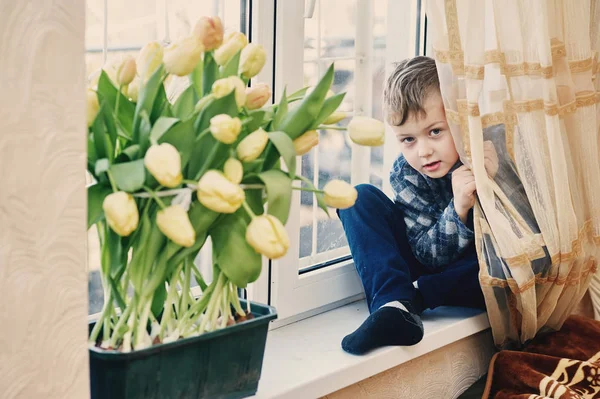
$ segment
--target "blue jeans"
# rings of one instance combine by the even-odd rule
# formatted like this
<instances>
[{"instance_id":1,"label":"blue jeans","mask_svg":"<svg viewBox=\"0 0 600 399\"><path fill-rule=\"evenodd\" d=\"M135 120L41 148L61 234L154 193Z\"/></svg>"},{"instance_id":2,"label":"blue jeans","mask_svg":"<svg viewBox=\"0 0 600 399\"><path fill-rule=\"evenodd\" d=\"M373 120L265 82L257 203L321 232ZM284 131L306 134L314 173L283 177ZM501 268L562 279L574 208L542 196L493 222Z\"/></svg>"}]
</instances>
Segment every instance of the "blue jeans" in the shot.
<instances>
[{"instance_id":1,"label":"blue jeans","mask_svg":"<svg viewBox=\"0 0 600 399\"><path fill-rule=\"evenodd\" d=\"M373 312L386 303L393 301L412 301L416 292L412 282L416 281L423 296L425 307L432 309L441 305L471 307L485 309L485 304L478 278L479 267L474 245L464 253L462 257L446 267L431 270L417 261L408 242L403 214L400 208L375 186L364 184L357 186L358 198L353 207L337 211L344 228L356 268L362 282L370 311Z\"/></svg>"}]
</instances>

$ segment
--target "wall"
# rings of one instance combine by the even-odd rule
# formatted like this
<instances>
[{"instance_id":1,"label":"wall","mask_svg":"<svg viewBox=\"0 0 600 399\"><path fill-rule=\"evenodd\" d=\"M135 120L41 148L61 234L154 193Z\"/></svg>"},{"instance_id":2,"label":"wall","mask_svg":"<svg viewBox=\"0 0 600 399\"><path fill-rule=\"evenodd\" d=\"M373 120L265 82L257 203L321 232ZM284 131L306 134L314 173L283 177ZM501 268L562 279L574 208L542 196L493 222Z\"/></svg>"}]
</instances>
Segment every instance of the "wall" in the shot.
<instances>
[{"instance_id":1,"label":"wall","mask_svg":"<svg viewBox=\"0 0 600 399\"><path fill-rule=\"evenodd\" d=\"M85 2L78 0L0 0L0 283L1 303L0 322L0 397L5 398L89 398L86 318L87 312L85 155L85 81L84 50Z\"/></svg>"}]
</instances>

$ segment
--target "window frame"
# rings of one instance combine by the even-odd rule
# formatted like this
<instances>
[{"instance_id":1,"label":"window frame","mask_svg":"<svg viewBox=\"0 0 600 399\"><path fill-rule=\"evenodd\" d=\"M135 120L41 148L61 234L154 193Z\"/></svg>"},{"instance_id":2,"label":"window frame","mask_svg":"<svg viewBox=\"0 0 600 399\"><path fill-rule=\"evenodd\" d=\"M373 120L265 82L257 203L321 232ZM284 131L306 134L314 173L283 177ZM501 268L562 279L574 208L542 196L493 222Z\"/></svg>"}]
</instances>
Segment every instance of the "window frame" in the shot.
<instances>
[{"instance_id":1,"label":"window frame","mask_svg":"<svg viewBox=\"0 0 600 399\"><path fill-rule=\"evenodd\" d=\"M250 289L250 298L274 306L278 313L278 320L271 323L271 328L277 328L299 320L363 298L364 292L352 259L344 256L340 262L323 267L316 266L300 272L299 242L300 234L300 192L293 191L290 214L286 227L290 240L290 247L286 256L275 261L266 261L262 274ZM314 5L313 0L289 0L278 2L274 0L250 0L252 41L263 45L267 51L267 59L275 60L272 65L267 65L256 80L272 83L274 99L277 103L285 86L290 93L303 87L304 67L304 29L305 19ZM392 63L422 52L417 30L424 15L424 7L419 7L422 1L402 0L388 1L387 15L398 15L399 21L387 24L386 41L386 78L393 68ZM357 92L372 92L372 81L369 63L372 47L372 17L362 24L357 20L356 54L355 85ZM364 166L370 164L370 148L353 145L351 184L369 183L370 171ZM399 151L393 132L386 125L386 144L384 148L384 170L389 171ZM369 115L373 99L368 96L361 100L355 99L355 115ZM371 0L356 0L358 15L371 15ZM383 191L391 197L391 188L384 178ZM410 40L388 40L392 37L408 37ZM300 173L300 162L297 162L297 172ZM418 10L421 15L417 18Z\"/></svg>"}]
</instances>

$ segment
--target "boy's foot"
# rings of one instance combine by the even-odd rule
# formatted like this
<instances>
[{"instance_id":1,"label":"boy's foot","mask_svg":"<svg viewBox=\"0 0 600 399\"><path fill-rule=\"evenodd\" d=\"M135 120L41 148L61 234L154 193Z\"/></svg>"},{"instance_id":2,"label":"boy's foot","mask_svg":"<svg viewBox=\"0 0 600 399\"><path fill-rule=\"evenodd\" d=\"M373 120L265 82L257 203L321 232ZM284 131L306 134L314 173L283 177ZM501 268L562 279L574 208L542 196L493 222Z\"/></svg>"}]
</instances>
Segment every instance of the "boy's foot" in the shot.
<instances>
[{"instance_id":1,"label":"boy's foot","mask_svg":"<svg viewBox=\"0 0 600 399\"><path fill-rule=\"evenodd\" d=\"M421 341L424 333L422 321L417 313L407 311L413 307L408 303L394 302L396 303L386 304L371 314L356 331L346 336L342 341L342 348L347 352L357 355L363 354L379 347L392 345L401 346L409 346L414 345Z\"/></svg>"}]
</instances>

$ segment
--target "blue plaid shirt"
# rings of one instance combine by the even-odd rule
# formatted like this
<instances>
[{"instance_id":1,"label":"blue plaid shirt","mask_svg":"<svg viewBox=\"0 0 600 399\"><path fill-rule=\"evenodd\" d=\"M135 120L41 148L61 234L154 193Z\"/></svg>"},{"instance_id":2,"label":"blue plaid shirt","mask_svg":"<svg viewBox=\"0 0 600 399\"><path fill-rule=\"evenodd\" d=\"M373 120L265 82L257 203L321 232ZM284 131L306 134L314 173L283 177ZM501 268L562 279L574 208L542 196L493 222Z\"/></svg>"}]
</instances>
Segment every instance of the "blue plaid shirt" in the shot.
<instances>
[{"instance_id":1,"label":"blue plaid shirt","mask_svg":"<svg viewBox=\"0 0 600 399\"><path fill-rule=\"evenodd\" d=\"M424 265L432 267L438 267L447 265L457 259L472 243L474 239L471 212L468 223L472 228L467 227L460 219L454 207L451 177L451 172L461 164L456 164L446 176L436 179L428 177L420 173L410 166L401 154L396 160L390 173L390 182L394 191L396 204L402 209L407 229L407 235L409 243L416 258Z\"/></svg>"}]
</instances>

